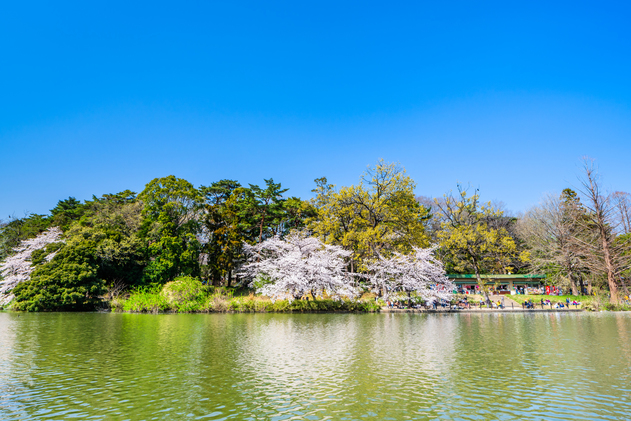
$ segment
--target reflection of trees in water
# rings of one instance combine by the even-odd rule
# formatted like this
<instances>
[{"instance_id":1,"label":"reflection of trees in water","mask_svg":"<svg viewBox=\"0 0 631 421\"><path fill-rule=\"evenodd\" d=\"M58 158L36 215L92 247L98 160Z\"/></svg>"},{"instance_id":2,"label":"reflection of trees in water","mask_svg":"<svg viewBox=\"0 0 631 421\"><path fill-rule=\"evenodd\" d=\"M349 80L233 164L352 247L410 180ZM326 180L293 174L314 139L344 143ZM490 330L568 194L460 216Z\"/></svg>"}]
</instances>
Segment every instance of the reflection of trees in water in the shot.
<instances>
[{"instance_id":1,"label":"reflection of trees in water","mask_svg":"<svg viewBox=\"0 0 631 421\"><path fill-rule=\"evenodd\" d=\"M365 406L374 405L374 401L379 402L379 416L407 417L411 415L434 418L440 414L440 401L445 383L452 375L451 367L453 363L455 338L458 321L453 315L418 315L389 314L376 318L368 328L369 344L370 352L361 354L365 360L362 364L370 368L371 372L364 382L370 398L365 400Z\"/></svg>"},{"instance_id":2,"label":"reflection of trees in water","mask_svg":"<svg viewBox=\"0 0 631 421\"><path fill-rule=\"evenodd\" d=\"M449 367L453 357L454 337L457 321L452 315L409 315L389 314L376 320L371 330L371 364L390 378L402 371L400 367L407 367L404 372L413 371L417 376L429 380L448 375Z\"/></svg>"},{"instance_id":3,"label":"reflection of trees in water","mask_svg":"<svg viewBox=\"0 0 631 421\"><path fill-rule=\"evenodd\" d=\"M630 319L627 314L616 314L615 317L618 336L619 338L620 350L623 354L625 360L631 362L631 343L630 339L631 327Z\"/></svg>"},{"instance_id":4,"label":"reflection of trees in water","mask_svg":"<svg viewBox=\"0 0 631 421\"><path fill-rule=\"evenodd\" d=\"M192 418L214 414L214 418L263 419L286 416L340 419L434 418L495 419L566 419L569 410L575 419L629 418L628 386L631 374L631 318L628 313L480 314L421 315L417 314L292 314L149 315L126 314L5 314L0 314L0 413L19 419L54 418L55 413L77 417L100 416L106 418Z\"/></svg>"},{"instance_id":5,"label":"reflection of trees in water","mask_svg":"<svg viewBox=\"0 0 631 421\"><path fill-rule=\"evenodd\" d=\"M266 315L267 319L252 320L238 339L237 371L241 380L235 384L241 396L243 414L264 418L295 415L354 419L364 416L382 419L424 418L517 419L564 419L570 410L576 419L599 419L611 414L618 416L631 413L631 405L625 401L631 369L630 347L631 317L627 314L578 314L572 313L468 314L454 315ZM616 401L615 408L610 406L612 399Z\"/></svg>"},{"instance_id":6,"label":"reflection of trees in water","mask_svg":"<svg viewBox=\"0 0 631 421\"><path fill-rule=\"evenodd\" d=\"M459 412L457 416L467 416L467 411L484 418L506 418L566 419L569 406L575 419L600 419L608 412L607 406L613 395L612 385L624 383L622 373L629 370L629 359L620 359L620 343L623 337L615 329L615 324L603 319L603 315L580 313L530 313L526 314L462 314L455 354L457 358L452 368L453 378L459 378L459 382L450 382L449 386L456 395L463 397L466 412ZM625 314L623 325L629 330L631 319ZM627 404L620 413L630 410Z\"/></svg>"},{"instance_id":7,"label":"reflection of trees in water","mask_svg":"<svg viewBox=\"0 0 631 421\"><path fill-rule=\"evenodd\" d=\"M24 405L20 401L16 399L17 396L23 395L28 391L27 386L33 383L28 375L16 375L16 367L20 365L32 365L32 360L28 354L22 354L17 348L17 335L16 316L11 314L0 314L0 414L5 414L5 416L11 416L17 419L24 419L28 418Z\"/></svg>"},{"instance_id":8,"label":"reflection of trees in water","mask_svg":"<svg viewBox=\"0 0 631 421\"><path fill-rule=\"evenodd\" d=\"M239 364L243 379L238 386L244 395L243 402L258 402L248 413L271 415L330 416L334 418L368 416L405 416L418 412L429 416L437 393L435 387L449 374L454 342L453 338L457 320L452 317L436 317L392 315L274 315L264 322L252 325L240 342ZM423 412L430 407L430 413Z\"/></svg>"},{"instance_id":9,"label":"reflection of trees in water","mask_svg":"<svg viewBox=\"0 0 631 421\"><path fill-rule=\"evenodd\" d=\"M334 315L294 314L292 315L272 315L254 318L240 338L237 360L241 372L240 381L237 385L243 395L243 400L247 406L252 405L251 411L259 415L308 414L312 415L322 408L344 403L344 385L353 379L351 369L355 355L357 345L360 340L357 336L358 315Z\"/></svg>"},{"instance_id":10,"label":"reflection of trees in water","mask_svg":"<svg viewBox=\"0 0 631 421\"><path fill-rule=\"evenodd\" d=\"M63 314L57 314L5 313L0 315L0 415L7 413L15 419L32 419L35 412L39 410L44 414L50 411L46 406L52 406L53 399L45 393L52 391L52 387L48 387L48 374L57 375L61 374L55 368L56 356L64 346L63 340L57 336L62 332L59 321L67 317Z\"/></svg>"},{"instance_id":11,"label":"reflection of trees in water","mask_svg":"<svg viewBox=\"0 0 631 421\"><path fill-rule=\"evenodd\" d=\"M72 414L77 417L99 414L103 417L141 419L149 415L181 414L206 415L215 407L234 402L233 397L216 397L209 405L208 398L230 389L233 379L230 372L234 360L229 341L224 341L224 335L231 332L226 315L169 315L62 313L43 314L0 314L0 318L9 320L0 322L0 412L9 410L18 419L33 419L38 412L42 418L52 414Z\"/></svg>"}]
</instances>

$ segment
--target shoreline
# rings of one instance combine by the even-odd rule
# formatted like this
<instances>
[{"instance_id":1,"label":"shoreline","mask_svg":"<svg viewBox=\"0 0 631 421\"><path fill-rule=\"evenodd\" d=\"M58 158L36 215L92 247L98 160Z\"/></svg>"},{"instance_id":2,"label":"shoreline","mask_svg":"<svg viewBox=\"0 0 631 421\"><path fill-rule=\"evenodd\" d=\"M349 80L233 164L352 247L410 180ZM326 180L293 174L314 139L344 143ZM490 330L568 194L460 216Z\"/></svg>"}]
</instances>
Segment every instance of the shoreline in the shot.
<instances>
[{"instance_id":1,"label":"shoreline","mask_svg":"<svg viewBox=\"0 0 631 421\"><path fill-rule=\"evenodd\" d=\"M437 310L429 309L382 309L379 313L536 313L568 313L572 312L577 313L589 311L582 309L516 309L508 309L461 309L457 310L453 309L435 309Z\"/></svg>"},{"instance_id":2,"label":"shoreline","mask_svg":"<svg viewBox=\"0 0 631 421\"><path fill-rule=\"evenodd\" d=\"M56 311L30 312L7 310L0 310L0 313L15 314L37 314L68 313L74 314L85 313L116 314L142 314L155 315L178 314L470 314L483 313L487 314L516 313L528 314L537 313L589 313L610 312L618 312L627 313L624 311L608 311L604 310L596 311L590 311L583 309L505 309L501 310L497 309L463 309L459 310L451 309L383 309L374 311L324 310L303 310L275 311L238 311L233 310L221 311L198 311L190 312L166 311L114 311L101 309L103 310L85 311Z\"/></svg>"}]
</instances>

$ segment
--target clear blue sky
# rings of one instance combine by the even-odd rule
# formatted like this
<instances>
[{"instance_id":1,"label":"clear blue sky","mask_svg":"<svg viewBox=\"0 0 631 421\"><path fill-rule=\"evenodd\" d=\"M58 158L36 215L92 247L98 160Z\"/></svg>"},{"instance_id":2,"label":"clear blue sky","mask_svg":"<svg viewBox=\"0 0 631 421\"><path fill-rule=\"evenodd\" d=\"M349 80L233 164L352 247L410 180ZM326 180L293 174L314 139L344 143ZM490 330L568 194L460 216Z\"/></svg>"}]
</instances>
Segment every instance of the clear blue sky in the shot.
<instances>
[{"instance_id":1,"label":"clear blue sky","mask_svg":"<svg viewBox=\"0 0 631 421\"><path fill-rule=\"evenodd\" d=\"M0 218L29 212L44 213L68 195L83 199L128 188L138 192L153 178L173 174L200 186L226 177L253 184L270 177L290 188L289 194L309 198L314 178L325 176L337 186L355 183L364 169L381 158L402 163L417 182L417 194L439 197L460 181L480 188L484 198L504 201L509 209L520 212L537 203L542 194L577 185L581 155L596 157L607 189L631 191L631 8L628 2L349 2L333 1L241 2L123 2L111 1L5 3L0 14Z\"/></svg>"}]
</instances>

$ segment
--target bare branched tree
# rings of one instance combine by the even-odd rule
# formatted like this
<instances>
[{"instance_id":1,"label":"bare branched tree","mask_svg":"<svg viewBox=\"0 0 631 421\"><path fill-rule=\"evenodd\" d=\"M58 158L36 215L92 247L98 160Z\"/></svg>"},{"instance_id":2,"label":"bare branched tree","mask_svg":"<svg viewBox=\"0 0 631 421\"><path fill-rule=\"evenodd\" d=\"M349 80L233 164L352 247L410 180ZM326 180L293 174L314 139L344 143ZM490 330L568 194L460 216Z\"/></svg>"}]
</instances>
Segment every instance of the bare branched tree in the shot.
<instances>
[{"instance_id":1,"label":"bare branched tree","mask_svg":"<svg viewBox=\"0 0 631 421\"><path fill-rule=\"evenodd\" d=\"M111 300L118 297L121 293L125 291L127 287L127 284L124 279L120 278L114 278L111 282L107 287L107 296L109 300Z\"/></svg>"},{"instance_id":2,"label":"bare branched tree","mask_svg":"<svg viewBox=\"0 0 631 421\"><path fill-rule=\"evenodd\" d=\"M442 214L440 210L440 206L445 206L445 199L441 197L442 198L433 198L426 196L417 196L416 201L421 205L425 207L429 212L429 216L427 226L428 233L433 242L437 242L436 235L440 228L443 221Z\"/></svg>"},{"instance_id":3,"label":"bare branched tree","mask_svg":"<svg viewBox=\"0 0 631 421\"><path fill-rule=\"evenodd\" d=\"M550 281L555 284L569 285L573 295L578 295L579 291L578 285L582 280L582 273L585 269L585 263L579 246L578 248L574 238L578 230L576 223L582 213L580 202L572 190L566 189L560 197L549 195L543 199L540 205L531 209L519 220L517 228L520 237L524 239L530 250L530 269L532 273L547 273Z\"/></svg>"},{"instance_id":4,"label":"bare branched tree","mask_svg":"<svg viewBox=\"0 0 631 421\"><path fill-rule=\"evenodd\" d=\"M585 199L585 204L587 211L587 218L577 219L582 235L575 237L578 246L582 249L582 253L586 258L586 263L592 273L606 277L610 295L610 302L614 304L619 303L619 292L620 286L626 290L621 274L628 268L631 261L631 252L628 241L618 241L616 233L618 229L618 224L616 218L616 209L614 205L613 195L609 195L601 189L599 176L592 159L584 158L584 176L581 180L581 192Z\"/></svg>"},{"instance_id":5,"label":"bare branched tree","mask_svg":"<svg viewBox=\"0 0 631 421\"><path fill-rule=\"evenodd\" d=\"M611 196L612 206L614 207L616 220L620 234L627 234L631 233L631 194L626 192L616 191Z\"/></svg>"}]
</instances>

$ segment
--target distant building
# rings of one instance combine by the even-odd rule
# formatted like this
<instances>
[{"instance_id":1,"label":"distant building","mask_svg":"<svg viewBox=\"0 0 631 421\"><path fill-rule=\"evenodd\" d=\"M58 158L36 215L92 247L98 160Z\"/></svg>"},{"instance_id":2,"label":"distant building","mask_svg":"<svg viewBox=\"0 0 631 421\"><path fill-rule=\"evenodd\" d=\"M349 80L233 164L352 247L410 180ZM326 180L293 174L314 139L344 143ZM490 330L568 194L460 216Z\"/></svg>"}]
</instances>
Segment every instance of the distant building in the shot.
<instances>
[{"instance_id":1,"label":"distant building","mask_svg":"<svg viewBox=\"0 0 631 421\"><path fill-rule=\"evenodd\" d=\"M485 284L494 289L500 294L511 294L511 291L522 292L528 289L539 288L543 287L544 283L545 275L513 275L486 274L480 276ZM447 274L448 278L454 282L458 288L464 292L473 293L479 292L476 274Z\"/></svg>"}]
</instances>

